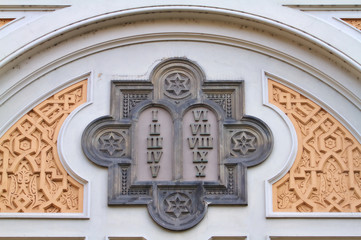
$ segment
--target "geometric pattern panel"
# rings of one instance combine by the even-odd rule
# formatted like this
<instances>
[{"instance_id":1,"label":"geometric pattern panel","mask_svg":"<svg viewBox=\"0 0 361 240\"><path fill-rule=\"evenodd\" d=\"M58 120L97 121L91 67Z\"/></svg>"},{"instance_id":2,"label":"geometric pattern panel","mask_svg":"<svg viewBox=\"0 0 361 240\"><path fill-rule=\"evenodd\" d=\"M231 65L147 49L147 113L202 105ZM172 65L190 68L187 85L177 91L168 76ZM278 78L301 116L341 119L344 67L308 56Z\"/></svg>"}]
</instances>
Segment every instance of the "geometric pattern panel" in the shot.
<instances>
[{"instance_id":1,"label":"geometric pattern panel","mask_svg":"<svg viewBox=\"0 0 361 240\"><path fill-rule=\"evenodd\" d=\"M83 195L84 188L82 184L78 182L68 174L62 165L57 152L57 140L59 132L64 121L71 112L86 101L87 83L87 79L73 85L55 94L38 105L23 116L0 138L0 212L5 213L76 213L83 212Z\"/></svg>"},{"instance_id":2,"label":"geometric pattern panel","mask_svg":"<svg viewBox=\"0 0 361 240\"><path fill-rule=\"evenodd\" d=\"M355 18L351 19L353 18L350 19L346 18L342 18L341 20L347 23L360 30L361 30L361 18Z\"/></svg>"},{"instance_id":3,"label":"geometric pattern panel","mask_svg":"<svg viewBox=\"0 0 361 240\"><path fill-rule=\"evenodd\" d=\"M269 80L269 102L277 107L285 113L292 123L295 129L297 136L298 146L296 158L290 170L279 180L272 185L273 199L273 210L276 212L361 212L361 145L349 131L327 111L309 99L295 91L275 81Z\"/></svg>"}]
</instances>

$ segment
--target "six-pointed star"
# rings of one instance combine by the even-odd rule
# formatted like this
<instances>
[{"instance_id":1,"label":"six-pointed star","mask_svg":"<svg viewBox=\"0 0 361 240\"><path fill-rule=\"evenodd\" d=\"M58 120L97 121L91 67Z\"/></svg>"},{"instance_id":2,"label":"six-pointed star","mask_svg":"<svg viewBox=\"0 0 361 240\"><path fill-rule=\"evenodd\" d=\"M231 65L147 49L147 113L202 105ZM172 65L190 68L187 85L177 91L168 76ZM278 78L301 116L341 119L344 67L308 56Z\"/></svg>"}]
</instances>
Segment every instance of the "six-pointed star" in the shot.
<instances>
[{"instance_id":1,"label":"six-pointed star","mask_svg":"<svg viewBox=\"0 0 361 240\"><path fill-rule=\"evenodd\" d=\"M166 90L168 91L172 91L173 92L178 96L184 91L188 91L189 89L188 85L187 87L187 82L189 79L185 77L183 77L178 73L177 72L174 76L166 78L167 84L168 85Z\"/></svg>"},{"instance_id":2,"label":"six-pointed star","mask_svg":"<svg viewBox=\"0 0 361 240\"><path fill-rule=\"evenodd\" d=\"M113 155L115 151L121 151L123 150L121 144L124 139L121 138L117 136L112 132L108 135L104 135L100 137L101 146L100 149L103 150L107 151L111 156Z\"/></svg>"},{"instance_id":3,"label":"six-pointed star","mask_svg":"<svg viewBox=\"0 0 361 240\"><path fill-rule=\"evenodd\" d=\"M183 213L189 213L188 205L189 199L184 199L181 195L177 193L176 195L166 200L168 204L168 208L166 212L168 213L172 213L178 218Z\"/></svg>"},{"instance_id":4,"label":"six-pointed star","mask_svg":"<svg viewBox=\"0 0 361 240\"><path fill-rule=\"evenodd\" d=\"M248 135L244 132L242 132L239 137L233 137L232 140L234 141L235 145L233 148L234 151L240 151L244 156L248 151L252 150L254 150L256 149L255 144L255 137L251 136L246 136Z\"/></svg>"}]
</instances>

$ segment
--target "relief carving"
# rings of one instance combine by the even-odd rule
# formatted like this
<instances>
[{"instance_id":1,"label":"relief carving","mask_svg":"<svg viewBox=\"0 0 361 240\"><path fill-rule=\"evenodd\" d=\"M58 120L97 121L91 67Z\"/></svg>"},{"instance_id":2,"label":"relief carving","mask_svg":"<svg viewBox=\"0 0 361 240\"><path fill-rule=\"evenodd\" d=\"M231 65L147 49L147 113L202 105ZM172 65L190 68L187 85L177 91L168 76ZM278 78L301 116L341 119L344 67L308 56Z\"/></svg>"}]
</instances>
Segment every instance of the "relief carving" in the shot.
<instances>
[{"instance_id":1,"label":"relief carving","mask_svg":"<svg viewBox=\"0 0 361 240\"><path fill-rule=\"evenodd\" d=\"M176 218L180 218L181 216L185 216L189 215L191 206L191 200L187 195L177 192L173 193L166 197L165 202L164 200L165 212L168 213L171 217Z\"/></svg>"},{"instance_id":2,"label":"relief carving","mask_svg":"<svg viewBox=\"0 0 361 240\"><path fill-rule=\"evenodd\" d=\"M87 81L85 80L63 90L44 101L26 114L11 127L0 139L0 212L7 213L78 213L83 211L83 185L79 183L66 172L60 161L57 151L57 138L61 127L64 121L71 112L86 101L86 95Z\"/></svg>"},{"instance_id":3,"label":"relief carving","mask_svg":"<svg viewBox=\"0 0 361 240\"><path fill-rule=\"evenodd\" d=\"M136 148L135 158L139 160L137 166L137 177L139 181L144 181L161 180L168 181L172 179L172 160L171 162L173 152L172 151L172 137L173 125L171 117L168 112L161 108L148 108L140 114L137 126L137 133L135 138L134 151Z\"/></svg>"},{"instance_id":4,"label":"relief carving","mask_svg":"<svg viewBox=\"0 0 361 240\"><path fill-rule=\"evenodd\" d=\"M274 211L293 212L361 212L360 157L361 145L347 129L329 113L317 104L295 91L283 85L269 79L269 90L270 102L285 112L295 127L298 139L298 150L295 162L287 174L273 185L273 205Z\"/></svg>"},{"instance_id":5,"label":"relief carving","mask_svg":"<svg viewBox=\"0 0 361 240\"><path fill-rule=\"evenodd\" d=\"M256 143L256 138L252 133L248 133L244 131L241 131L234 134L231 139L232 143L231 151L231 155L234 156L245 155L256 150L257 142Z\"/></svg>"},{"instance_id":6,"label":"relief carving","mask_svg":"<svg viewBox=\"0 0 361 240\"><path fill-rule=\"evenodd\" d=\"M227 118L232 118L232 94L226 93L211 93L206 95L208 99L212 100L220 106L221 106L224 111L225 111Z\"/></svg>"},{"instance_id":7,"label":"relief carving","mask_svg":"<svg viewBox=\"0 0 361 240\"><path fill-rule=\"evenodd\" d=\"M130 111L140 103L145 100L147 100L149 96L146 94L139 94L125 93L123 96L123 117L125 118L129 117L129 115Z\"/></svg>"},{"instance_id":8,"label":"relief carving","mask_svg":"<svg viewBox=\"0 0 361 240\"><path fill-rule=\"evenodd\" d=\"M213 149L213 138L211 135L211 124L208 123L208 110L192 110L193 119L195 123L190 124L190 126L192 137L187 137L189 147L192 151L193 155L193 162L197 171L196 177L205 177L205 171L206 165L208 161L208 155L209 151Z\"/></svg>"},{"instance_id":9,"label":"relief carving","mask_svg":"<svg viewBox=\"0 0 361 240\"><path fill-rule=\"evenodd\" d=\"M153 70L150 81L112 81L111 115L99 118L88 125L83 134L82 143L84 152L90 160L99 165L109 168L109 182L108 205L147 205L150 215L156 223L169 230L184 230L195 226L205 216L208 205L222 204L247 205L246 178L246 168L263 162L270 153L272 146L272 136L268 127L257 118L243 115L243 81L205 81L202 70L195 64L186 59L177 58L163 61ZM137 93L141 92L147 99L141 99L130 111L128 99L123 97L127 94L131 95L133 91ZM115 131L127 131L123 142L115 136ZM116 158L111 156L122 151L126 154ZM109 134L102 137L105 132Z\"/></svg>"},{"instance_id":10,"label":"relief carving","mask_svg":"<svg viewBox=\"0 0 361 240\"><path fill-rule=\"evenodd\" d=\"M160 130L161 126L158 122L158 110L152 110L152 123L149 125L150 129L149 137L147 139L147 163L150 164L150 168L151 172L153 178L157 178L160 167L159 163L162 157L163 153L162 148L163 150L163 137L159 136L161 135Z\"/></svg>"},{"instance_id":11,"label":"relief carving","mask_svg":"<svg viewBox=\"0 0 361 240\"><path fill-rule=\"evenodd\" d=\"M177 72L169 75L165 78L165 94L170 97L180 99L185 97L189 95L190 93L190 86L191 88L190 80L185 74Z\"/></svg>"},{"instance_id":12,"label":"relief carving","mask_svg":"<svg viewBox=\"0 0 361 240\"><path fill-rule=\"evenodd\" d=\"M111 132L107 132L100 136L99 141L100 144L99 149L113 157L114 153L118 153L119 157L123 156L125 153L125 137L122 135L115 132L109 131Z\"/></svg>"}]
</instances>

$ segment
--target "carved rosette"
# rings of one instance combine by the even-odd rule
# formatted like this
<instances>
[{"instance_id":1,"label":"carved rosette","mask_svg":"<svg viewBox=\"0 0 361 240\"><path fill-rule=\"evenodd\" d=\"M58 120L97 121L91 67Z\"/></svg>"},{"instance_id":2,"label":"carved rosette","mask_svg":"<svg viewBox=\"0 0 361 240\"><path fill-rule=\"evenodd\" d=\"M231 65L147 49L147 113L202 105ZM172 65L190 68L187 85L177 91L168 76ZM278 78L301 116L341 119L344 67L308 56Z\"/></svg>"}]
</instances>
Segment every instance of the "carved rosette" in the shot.
<instances>
[{"instance_id":1,"label":"carved rosette","mask_svg":"<svg viewBox=\"0 0 361 240\"><path fill-rule=\"evenodd\" d=\"M273 184L273 209L277 212L361 212L361 145L349 131L327 111L312 101L295 91L275 81L269 80L269 90L270 102L282 110L292 122L296 130L298 141L298 150L296 158L291 168L285 176Z\"/></svg>"},{"instance_id":2,"label":"carved rosette","mask_svg":"<svg viewBox=\"0 0 361 240\"><path fill-rule=\"evenodd\" d=\"M236 157L239 156L244 156L253 152L257 149L257 140L255 135L251 133L244 131L238 131L232 135L231 138L231 155Z\"/></svg>"},{"instance_id":3,"label":"carved rosette","mask_svg":"<svg viewBox=\"0 0 361 240\"><path fill-rule=\"evenodd\" d=\"M179 187L174 188L164 188L160 187L157 191L158 195L148 207L149 213L157 223L166 228L172 230L182 230L187 229L193 226L203 219L206 212L207 206L203 200L204 196L202 192L202 188L198 186L190 187Z\"/></svg>"},{"instance_id":4,"label":"carved rosette","mask_svg":"<svg viewBox=\"0 0 361 240\"><path fill-rule=\"evenodd\" d=\"M69 87L59 92L41 103L18 120L0 139L0 212L7 213L76 213L83 212L83 185L70 176L66 171L60 161L57 150L57 140L60 129L64 121L71 112L86 101L87 81L85 80Z\"/></svg>"},{"instance_id":5,"label":"carved rosette","mask_svg":"<svg viewBox=\"0 0 361 240\"><path fill-rule=\"evenodd\" d=\"M117 132L119 131L109 131L104 133L100 136L99 137L99 150L102 151L111 157L114 156L120 157L124 156L126 148L125 146L126 142L126 138L125 136L128 132L123 130L124 131Z\"/></svg>"},{"instance_id":6,"label":"carved rosette","mask_svg":"<svg viewBox=\"0 0 361 240\"><path fill-rule=\"evenodd\" d=\"M153 71L150 81L112 81L111 116L102 117L90 123L84 132L82 140L83 150L90 160L109 169L109 182L108 205L147 205L150 214L154 221L165 228L172 230L183 230L193 227L204 218L208 205L217 204L247 205L246 180L246 168L260 163L266 159L272 149L272 135L266 124L256 118L243 115L243 81L205 81L203 72L197 65L185 59L170 59L159 64ZM133 101L135 105L129 105L130 95Z\"/></svg>"},{"instance_id":7,"label":"carved rosette","mask_svg":"<svg viewBox=\"0 0 361 240\"><path fill-rule=\"evenodd\" d=\"M171 98L178 99L182 99L190 95L191 82L190 77L189 77L185 74L180 72L176 72L166 75L166 76L164 80L164 94Z\"/></svg>"},{"instance_id":8,"label":"carved rosette","mask_svg":"<svg viewBox=\"0 0 361 240\"><path fill-rule=\"evenodd\" d=\"M185 218L190 215L190 214L193 210L192 202L191 197L188 196L188 195L177 192L173 192L167 196L163 202L163 211L168 214L167 216L174 219L180 219Z\"/></svg>"}]
</instances>

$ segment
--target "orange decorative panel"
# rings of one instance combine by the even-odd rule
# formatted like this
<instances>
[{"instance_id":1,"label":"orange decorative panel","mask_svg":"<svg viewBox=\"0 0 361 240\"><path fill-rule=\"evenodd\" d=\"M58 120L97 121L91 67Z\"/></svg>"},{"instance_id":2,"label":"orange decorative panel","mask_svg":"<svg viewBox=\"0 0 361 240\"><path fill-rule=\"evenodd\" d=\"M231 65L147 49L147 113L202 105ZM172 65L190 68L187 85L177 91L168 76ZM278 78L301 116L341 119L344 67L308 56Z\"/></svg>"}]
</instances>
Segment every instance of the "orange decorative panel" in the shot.
<instances>
[{"instance_id":1,"label":"orange decorative panel","mask_svg":"<svg viewBox=\"0 0 361 240\"><path fill-rule=\"evenodd\" d=\"M312 101L293 90L269 79L269 102L275 105L285 113L294 125L297 135L298 143L297 156L290 170L282 178L272 185L273 197L273 210L276 212L361 212L361 145L349 131L327 111Z\"/></svg>"},{"instance_id":2,"label":"orange decorative panel","mask_svg":"<svg viewBox=\"0 0 361 240\"><path fill-rule=\"evenodd\" d=\"M360 30L361 30L361 18L355 18L353 19L341 19L344 21L356 28Z\"/></svg>"},{"instance_id":3,"label":"orange decorative panel","mask_svg":"<svg viewBox=\"0 0 361 240\"><path fill-rule=\"evenodd\" d=\"M0 18L0 27L1 27L5 25L14 20L15 19L10 19Z\"/></svg>"},{"instance_id":4,"label":"orange decorative panel","mask_svg":"<svg viewBox=\"0 0 361 240\"><path fill-rule=\"evenodd\" d=\"M0 139L0 212L5 213L78 213L83 212L83 195L84 187L67 173L60 161L57 150L57 138L61 127L64 121L73 110L82 104L86 102L87 81L85 80L69 87L54 95L41 103L26 114L11 127Z\"/></svg>"}]
</instances>

